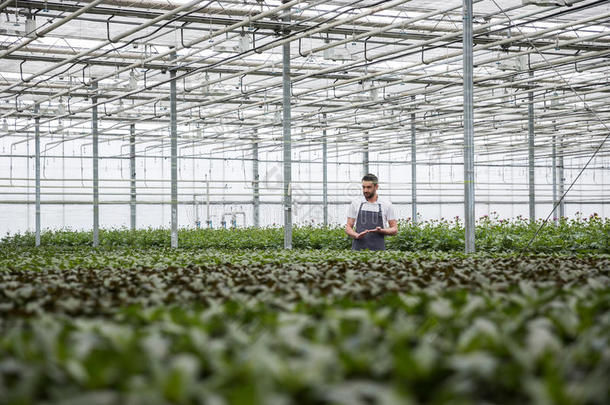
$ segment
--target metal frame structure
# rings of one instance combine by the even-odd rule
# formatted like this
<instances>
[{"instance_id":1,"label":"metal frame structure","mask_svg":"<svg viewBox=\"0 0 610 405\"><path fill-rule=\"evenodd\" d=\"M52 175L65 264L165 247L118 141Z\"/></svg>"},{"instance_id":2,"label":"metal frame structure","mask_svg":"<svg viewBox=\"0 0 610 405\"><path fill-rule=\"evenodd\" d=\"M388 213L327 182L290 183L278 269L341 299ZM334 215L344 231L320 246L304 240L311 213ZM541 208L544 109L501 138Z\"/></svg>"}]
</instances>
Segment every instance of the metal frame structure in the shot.
<instances>
[{"instance_id":1,"label":"metal frame structure","mask_svg":"<svg viewBox=\"0 0 610 405\"><path fill-rule=\"evenodd\" d=\"M178 212L207 190L208 225L211 206L252 208L252 224L263 225L261 206L282 207L286 249L291 247L291 226L301 207L322 206L321 223L331 223L329 207L344 205L353 195L344 185L359 180L362 171L384 170L398 180L386 185L396 202L410 207L412 221L417 221L419 204L464 204L467 251L474 251L475 204L528 204L531 221L554 208L565 217L565 204L604 204L608 202L610 87L610 0L465 0L456 2L340 0L125 1L16 1L0 2L0 116L1 167L0 204L36 205L36 241L40 244L41 204L92 205L94 245L99 244L100 204L129 205L130 228L135 229L137 206L167 204L171 206L172 247L177 247ZM81 169L62 177L52 170L57 158ZM302 165L320 177L310 180L294 173ZM170 161L169 179L154 171ZM493 180L483 181L480 174L500 170ZM58 153L58 146L71 146L73 153ZM35 179L28 176L31 158L35 166ZM242 180L225 173L245 172ZM123 161L129 165L127 178L123 177ZM30 197L30 185L35 184L34 202ZM566 190L579 195L563 198ZM251 176L246 175L245 165L251 165ZM302 159L302 151L316 156ZM463 168L463 178L452 171ZM28 152L33 139L35 153Z\"/></svg>"}]
</instances>

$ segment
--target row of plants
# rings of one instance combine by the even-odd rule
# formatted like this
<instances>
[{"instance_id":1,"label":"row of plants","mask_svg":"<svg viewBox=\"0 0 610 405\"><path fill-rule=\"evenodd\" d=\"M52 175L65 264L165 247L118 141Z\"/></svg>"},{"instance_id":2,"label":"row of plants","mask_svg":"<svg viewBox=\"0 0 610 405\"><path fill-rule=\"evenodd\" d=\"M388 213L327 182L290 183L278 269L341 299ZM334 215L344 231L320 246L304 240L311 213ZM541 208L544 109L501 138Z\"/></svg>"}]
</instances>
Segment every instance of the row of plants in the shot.
<instances>
[{"instance_id":1,"label":"row of plants","mask_svg":"<svg viewBox=\"0 0 610 405\"><path fill-rule=\"evenodd\" d=\"M610 253L610 219L593 215L588 218L561 219L557 224L545 223L541 220L532 223L521 217L511 220L506 220L485 216L477 221L475 233L475 243L478 250L488 252L575 252ZM400 221L398 235L386 238L386 249L408 251L464 251L464 226L458 217L452 220L436 220L414 223L410 221ZM231 247L237 249L279 249L283 247L283 228L270 227L266 228L216 229L180 229L178 235L180 248L218 248ZM342 226L296 226L293 231L293 247L299 249L350 249L351 243ZM170 245L170 232L166 229L149 229L132 231L125 229L100 229L100 243L102 247L132 246L137 247L162 247ZM60 230L42 232L40 244L48 246L92 246L92 232ZM4 237L0 242L0 248L7 249L34 246L34 233L27 232Z\"/></svg>"},{"instance_id":2,"label":"row of plants","mask_svg":"<svg viewBox=\"0 0 610 405\"><path fill-rule=\"evenodd\" d=\"M259 301L280 306L288 303L312 300L318 301L363 300L380 298L386 294L420 290L475 289L506 291L532 283L554 287L582 283L607 283L610 272L610 257L597 257L533 256L525 258L509 257L441 257L411 256L400 253L379 256L371 252L360 252L356 255L329 252L325 255L309 255L305 252L284 253L280 258L245 252L235 255L225 252L210 251L197 255L186 254L165 256L161 253L142 254L128 260L112 254L88 255L86 251L66 256L57 255L51 267L46 262L15 258L6 271L0 272L0 314L4 317L42 315L49 312L73 315L112 315L117 308L134 305L138 306L208 304L220 300Z\"/></svg>"},{"instance_id":3,"label":"row of plants","mask_svg":"<svg viewBox=\"0 0 610 405\"><path fill-rule=\"evenodd\" d=\"M519 293L491 294L451 291L440 293L421 291L389 296L373 301L342 301L336 304L314 303L300 304L290 311L242 302L227 302L206 308L129 308L110 319L46 317L2 325L0 339L0 402L6 404L56 403L61 404L339 404L352 405L369 404L462 403L604 404L608 400L610 368L607 290L571 289L565 290L547 289L536 299Z\"/></svg>"},{"instance_id":4,"label":"row of plants","mask_svg":"<svg viewBox=\"0 0 610 405\"><path fill-rule=\"evenodd\" d=\"M446 261L462 261L467 265L493 259L512 260L516 263L521 263L531 260L549 260L561 266L561 260L566 259L568 263L580 260L607 260L610 255L582 253L577 254L555 253L542 253L521 255L514 252L479 252L472 254L461 252L429 251L418 251L410 252L391 250L376 252L329 249L295 249L291 250L279 249L208 249L174 249L167 247L111 247L93 248L89 246L42 246L38 248L24 247L0 250L0 272L52 271L63 270L114 270L137 271L148 269L170 269L194 266L249 266L300 264L316 266L338 265L362 267L372 261L379 260L385 263L402 262L421 262L432 268L437 265L443 266Z\"/></svg>"},{"instance_id":5,"label":"row of plants","mask_svg":"<svg viewBox=\"0 0 610 405\"><path fill-rule=\"evenodd\" d=\"M0 403L7 404L253 404L455 404L486 403L603 404L610 395L610 257L602 255L567 256L563 255L469 255L448 253L356 252L337 250L247 250L97 249L85 248L60 250L50 247L1 253L5 271L0 272Z\"/></svg>"}]
</instances>

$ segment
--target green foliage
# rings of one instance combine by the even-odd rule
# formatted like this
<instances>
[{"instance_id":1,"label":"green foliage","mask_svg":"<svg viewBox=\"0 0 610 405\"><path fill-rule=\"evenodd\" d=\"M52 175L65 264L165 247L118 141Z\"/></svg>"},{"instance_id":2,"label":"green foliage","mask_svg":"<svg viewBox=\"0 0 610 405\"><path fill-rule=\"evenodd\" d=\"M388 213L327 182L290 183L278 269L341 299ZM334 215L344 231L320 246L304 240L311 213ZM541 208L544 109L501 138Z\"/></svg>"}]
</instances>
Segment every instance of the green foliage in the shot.
<instances>
[{"instance_id":1,"label":"green foliage","mask_svg":"<svg viewBox=\"0 0 610 405\"><path fill-rule=\"evenodd\" d=\"M464 251L464 230L463 225L458 221L452 222L444 220L434 220L417 223L416 224L410 221L399 221L399 233L394 237L386 238L386 245L388 249L404 250L411 251L425 250L436 251Z\"/></svg>"},{"instance_id":2,"label":"green foliage","mask_svg":"<svg viewBox=\"0 0 610 405\"><path fill-rule=\"evenodd\" d=\"M466 255L461 253L355 252L343 250L202 250L198 249L46 247L1 252L0 293L0 403L183 404L293 404L505 403L594 404L606 402L610 375L610 256L535 255L520 258L513 255Z\"/></svg>"},{"instance_id":3,"label":"green foliage","mask_svg":"<svg viewBox=\"0 0 610 405\"><path fill-rule=\"evenodd\" d=\"M401 222L399 235L387 238L387 252L353 252L342 228L305 226L294 229L293 250L283 250L282 228L218 230L180 230L180 249L170 249L168 230L101 230L101 247L91 248L91 233L66 231L44 232L41 247L33 248L33 234L13 235L0 241L0 403L129 404L284 404L512 403L593 404L606 402L610 377L610 222L595 216L546 225L529 247L524 249L540 225L518 218L510 222L484 216L476 225L477 254L463 254L464 230L461 221Z\"/></svg>"},{"instance_id":4,"label":"green foliage","mask_svg":"<svg viewBox=\"0 0 610 405\"><path fill-rule=\"evenodd\" d=\"M561 219L558 224L547 223L530 243L532 239L542 224L542 220L532 223L521 217L511 220L501 220L492 213L492 217L484 216L476 223L475 244L480 252L511 252L548 253L554 252L593 253L610 253L610 219L603 219L594 214L590 218ZM436 251L455 252L464 250L464 225L458 218L454 220L433 220L415 224L410 221L400 221L398 235L386 238L386 247L391 250L412 251ZM283 228L241 228L237 229L179 229L179 245L184 248L283 249ZM170 246L170 230L149 228L135 231L124 229L100 230L100 243L102 247L111 248L120 246L145 248ZM349 249L351 244L342 227L302 226L293 229L293 247L299 249ZM44 231L41 236L41 245L46 246L68 247L89 246L93 243L91 232L60 231ZM0 249L34 246L34 233L25 233L5 237L0 242Z\"/></svg>"}]
</instances>

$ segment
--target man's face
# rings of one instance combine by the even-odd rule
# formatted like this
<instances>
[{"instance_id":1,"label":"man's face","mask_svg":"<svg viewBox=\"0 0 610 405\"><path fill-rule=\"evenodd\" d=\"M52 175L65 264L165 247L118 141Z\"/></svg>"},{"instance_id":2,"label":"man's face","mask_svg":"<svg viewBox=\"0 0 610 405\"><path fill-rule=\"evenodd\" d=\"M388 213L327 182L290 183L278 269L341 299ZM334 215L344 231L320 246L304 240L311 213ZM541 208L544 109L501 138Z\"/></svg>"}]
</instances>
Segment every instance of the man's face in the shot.
<instances>
[{"instance_id":1,"label":"man's face","mask_svg":"<svg viewBox=\"0 0 610 405\"><path fill-rule=\"evenodd\" d=\"M372 181L362 181L362 185L363 193L366 199L370 199L374 197L378 188L378 185L373 183Z\"/></svg>"}]
</instances>

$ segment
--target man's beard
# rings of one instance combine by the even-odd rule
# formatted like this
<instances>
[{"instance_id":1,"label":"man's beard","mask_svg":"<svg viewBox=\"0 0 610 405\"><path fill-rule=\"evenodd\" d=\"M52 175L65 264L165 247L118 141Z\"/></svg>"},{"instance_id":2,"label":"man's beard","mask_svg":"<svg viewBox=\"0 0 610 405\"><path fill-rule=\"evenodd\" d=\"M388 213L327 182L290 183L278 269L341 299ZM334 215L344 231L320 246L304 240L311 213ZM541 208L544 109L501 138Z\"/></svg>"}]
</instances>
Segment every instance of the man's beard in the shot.
<instances>
[{"instance_id":1,"label":"man's beard","mask_svg":"<svg viewBox=\"0 0 610 405\"><path fill-rule=\"evenodd\" d=\"M365 192L363 192L366 199L370 199L374 197L375 195L375 191L373 191L369 193Z\"/></svg>"}]
</instances>

